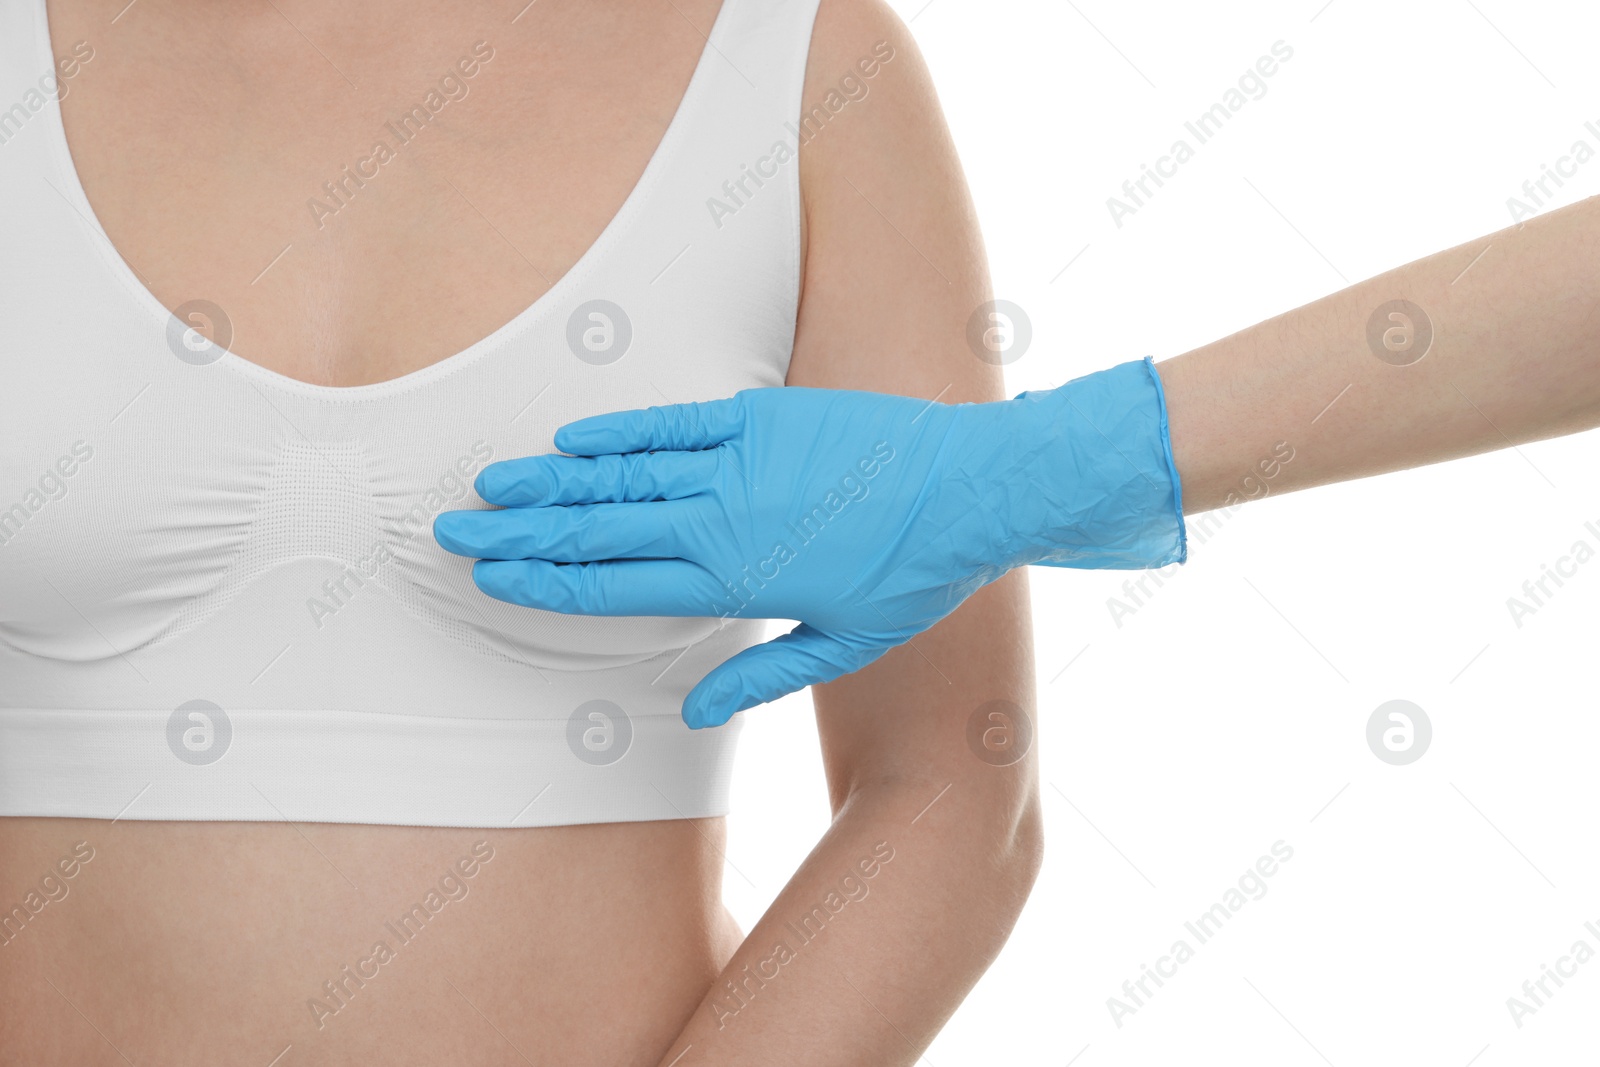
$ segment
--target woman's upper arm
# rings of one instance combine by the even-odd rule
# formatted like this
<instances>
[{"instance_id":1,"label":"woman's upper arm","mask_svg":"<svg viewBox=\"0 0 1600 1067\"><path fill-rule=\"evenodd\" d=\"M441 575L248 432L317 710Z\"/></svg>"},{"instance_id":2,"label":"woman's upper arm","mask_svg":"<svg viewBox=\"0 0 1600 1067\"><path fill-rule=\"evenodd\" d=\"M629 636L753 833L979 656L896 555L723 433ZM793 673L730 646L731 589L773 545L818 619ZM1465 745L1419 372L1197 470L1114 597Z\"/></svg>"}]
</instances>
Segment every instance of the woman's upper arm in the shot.
<instances>
[{"instance_id":1,"label":"woman's upper arm","mask_svg":"<svg viewBox=\"0 0 1600 1067\"><path fill-rule=\"evenodd\" d=\"M829 114L801 149L801 181L806 220L806 250L802 297L788 385L901 393L950 402L999 400L1003 386L999 369L977 358L966 341L967 319L991 295L982 241L965 182L927 71L907 29L880 0L821 0L802 101L807 112L820 107ZM953 789L941 802L985 821L1022 818L1036 797L1032 754L1002 773L976 756L967 743L967 721L982 704L1002 700L1033 715L1032 656L1025 580L1014 573L982 589L942 622L861 671L813 690L835 811L863 786L898 783Z\"/></svg>"}]
</instances>

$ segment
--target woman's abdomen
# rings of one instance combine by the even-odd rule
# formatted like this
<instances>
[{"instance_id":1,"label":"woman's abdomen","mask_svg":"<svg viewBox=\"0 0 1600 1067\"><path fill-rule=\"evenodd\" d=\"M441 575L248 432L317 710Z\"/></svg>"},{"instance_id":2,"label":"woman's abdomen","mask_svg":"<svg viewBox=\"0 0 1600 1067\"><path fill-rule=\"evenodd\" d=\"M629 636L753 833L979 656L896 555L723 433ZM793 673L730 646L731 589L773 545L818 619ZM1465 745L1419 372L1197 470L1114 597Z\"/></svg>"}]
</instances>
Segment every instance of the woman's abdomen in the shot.
<instances>
[{"instance_id":1,"label":"woman's abdomen","mask_svg":"<svg viewBox=\"0 0 1600 1067\"><path fill-rule=\"evenodd\" d=\"M174 1067L226 1062L278 1067L359 1064L656 1064L741 938L719 900L721 819L618 823L534 829L411 828L329 824L165 822L0 818L0 1066L61 1067L157 1062Z\"/></svg>"}]
</instances>

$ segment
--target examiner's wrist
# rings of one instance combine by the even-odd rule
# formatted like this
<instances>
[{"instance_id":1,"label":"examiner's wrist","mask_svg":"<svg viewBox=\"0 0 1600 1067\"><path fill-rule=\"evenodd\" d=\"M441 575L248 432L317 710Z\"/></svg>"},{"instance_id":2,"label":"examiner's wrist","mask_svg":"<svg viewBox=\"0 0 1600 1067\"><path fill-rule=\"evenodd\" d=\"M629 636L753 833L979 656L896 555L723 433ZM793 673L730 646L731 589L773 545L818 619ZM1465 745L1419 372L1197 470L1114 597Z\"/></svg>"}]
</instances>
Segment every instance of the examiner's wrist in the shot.
<instances>
[{"instance_id":1,"label":"examiner's wrist","mask_svg":"<svg viewBox=\"0 0 1600 1067\"><path fill-rule=\"evenodd\" d=\"M1180 481L1173 459L1163 387L1152 360L1145 358L1091 373L1052 390L1025 392L1009 403L1040 447L1021 449L1020 461L1026 465L1026 477L1014 480L1025 495L1015 512L1026 520L1022 539L1024 562L1085 569L1143 569L1185 562L1187 550Z\"/></svg>"}]
</instances>

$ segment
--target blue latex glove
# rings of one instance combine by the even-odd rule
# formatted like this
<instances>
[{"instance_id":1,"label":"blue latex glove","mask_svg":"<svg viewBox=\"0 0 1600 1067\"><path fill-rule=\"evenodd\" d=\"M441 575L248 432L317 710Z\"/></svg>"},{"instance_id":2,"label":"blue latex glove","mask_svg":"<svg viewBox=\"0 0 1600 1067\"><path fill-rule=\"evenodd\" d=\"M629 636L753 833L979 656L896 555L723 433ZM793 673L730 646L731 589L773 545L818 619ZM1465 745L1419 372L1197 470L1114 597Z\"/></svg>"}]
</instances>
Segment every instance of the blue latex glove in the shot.
<instances>
[{"instance_id":1,"label":"blue latex glove","mask_svg":"<svg viewBox=\"0 0 1600 1067\"><path fill-rule=\"evenodd\" d=\"M773 641L746 649L709 673L686 696L682 716L690 727L720 726L738 711L859 669L945 617L975 590L1022 564L1131 569L1162 566L1186 557L1178 478L1173 465L1160 380L1147 358L1002 402L948 405L894 395L797 388L750 389L725 400L621 412L579 420L557 431L555 445L567 453L496 462L478 474L477 493L505 510L445 512L434 523L442 547L480 560L472 570L479 589L501 600L566 613L620 616L696 616L794 619L801 625Z\"/></svg>"}]
</instances>

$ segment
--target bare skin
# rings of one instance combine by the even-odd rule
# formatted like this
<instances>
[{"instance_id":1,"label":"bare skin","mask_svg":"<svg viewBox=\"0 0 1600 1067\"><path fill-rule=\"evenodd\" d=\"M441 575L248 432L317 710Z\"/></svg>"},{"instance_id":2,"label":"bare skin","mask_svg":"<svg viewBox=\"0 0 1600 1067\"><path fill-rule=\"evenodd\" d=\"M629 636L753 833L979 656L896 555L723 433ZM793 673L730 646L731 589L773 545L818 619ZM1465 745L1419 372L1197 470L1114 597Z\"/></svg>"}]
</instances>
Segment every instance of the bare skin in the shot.
<instances>
[{"instance_id":1,"label":"bare skin","mask_svg":"<svg viewBox=\"0 0 1600 1067\"><path fill-rule=\"evenodd\" d=\"M1267 482L1276 493L1434 463L1588 429L1600 422L1600 197L1591 199L1407 264L1158 365L1168 400L1171 437L1187 512L1201 512L1255 498ZM1367 324L1374 311L1400 298L1421 307L1433 329L1432 348L1414 362L1397 365L1377 357L1367 342ZM1280 441L1294 449L1292 463L1272 463L1273 448ZM1414 347L1391 357L1402 362L1420 350ZM1389 325L1404 331L1405 323L1382 316Z\"/></svg>"},{"instance_id":2,"label":"bare skin","mask_svg":"<svg viewBox=\"0 0 1600 1067\"><path fill-rule=\"evenodd\" d=\"M321 824L187 823L12 818L0 820L0 863L7 906L14 904L82 840L95 852L68 883L68 896L49 905L0 952L0 1062L10 1067L80 1067L143 1064L269 1063L290 1047L280 1064L649 1064L675 1033L740 936L720 903L722 819L507 831ZM495 851L415 941L402 947L389 928L481 841ZM307 1003L369 955L379 939L395 947L395 956L319 1026Z\"/></svg>"},{"instance_id":3,"label":"bare skin","mask_svg":"<svg viewBox=\"0 0 1600 1067\"><path fill-rule=\"evenodd\" d=\"M1037 871L1041 838L1034 756L1000 769L974 758L965 737L971 711L996 698L1033 710L1025 581L1016 574L996 583L910 646L815 694L835 823L747 940L720 903L722 819L509 830L0 818L0 900L18 899L81 840L96 850L58 901L0 952L0 1067L225 1062L299 1064L669 1064L693 1044L693 1063L911 1064L1002 946ZM83 39L96 49L62 106L73 156L88 195L115 246L168 308L202 297L228 310L237 354L289 377L331 386L361 385L410 373L471 345L529 306L585 251L625 198L670 121L718 10L717 0L488 5L430 0L213 4L190 0L62 0L49 6L57 54ZM801 153L808 251L791 383L984 401L1002 396L998 372L966 351L965 318L989 293L981 243L952 148L911 37L881 4L823 0L804 95L812 103L882 39L898 50L863 101ZM495 49L470 89L337 215L314 223L305 202L369 147L386 120L480 41ZM319 1029L306 1004L481 841L494 850L459 901ZM775 938L875 855L871 891L732 1015L720 979L768 955ZM843 359L839 335L896 328L908 343L872 361Z\"/></svg>"},{"instance_id":4,"label":"bare skin","mask_svg":"<svg viewBox=\"0 0 1600 1067\"><path fill-rule=\"evenodd\" d=\"M782 1064L787 1067L912 1065L1001 948L1033 884L1043 850L1035 750L1008 767L975 760L964 735L970 718L986 701L1010 701L1036 722L1026 575L1015 572L978 591L945 620L860 671L813 690L835 822L748 937L659 1067L670 1067L689 1045L695 1065ZM949 402L997 400L1005 396L1000 370L973 357L964 338L968 317L991 293L976 216L928 74L906 29L881 4L823 0L812 48L812 81L831 82L867 52L862 43L887 38L897 51L855 113L846 111L801 151L808 243L804 293L788 384L942 397ZM839 926L801 949L762 987L748 977L771 974L774 942L794 943L784 925L798 922L879 841L896 851L872 881L870 896L843 908ZM753 993L734 1015L728 982Z\"/></svg>"}]
</instances>

